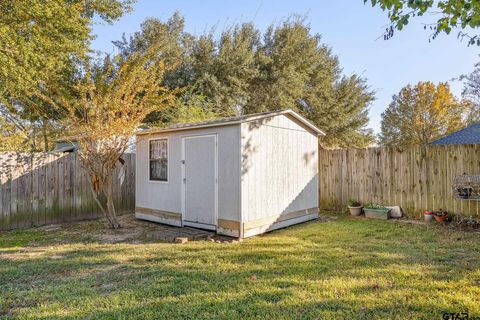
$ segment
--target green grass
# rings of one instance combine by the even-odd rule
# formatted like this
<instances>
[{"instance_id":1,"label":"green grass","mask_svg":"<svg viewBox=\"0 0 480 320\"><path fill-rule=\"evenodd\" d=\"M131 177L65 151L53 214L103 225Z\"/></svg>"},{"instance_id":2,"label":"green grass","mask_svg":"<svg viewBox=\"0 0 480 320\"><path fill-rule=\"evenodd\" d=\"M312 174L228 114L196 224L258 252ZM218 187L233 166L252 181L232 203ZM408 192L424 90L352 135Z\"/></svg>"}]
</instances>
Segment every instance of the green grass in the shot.
<instances>
[{"instance_id":1,"label":"green grass","mask_svg":"<svg viewBox=\"0 0 480 320\"><path fill-rule=\"evenodd\" d=\"M31 319L74 319L78 318L101 319L246 319L251 318L272 319L344 319L441 319L444 312L469 312L470 316L480 316L480 235L429 226L342 217L329 222L313 222L295 226L236 243L191 242L186 244L156 243L141 237L135 241L108 244L99 242L94 235L104 233L103 224L99 221L70 225L57 232L45 232L38 229L0 233L0 317Z\"/></svg>"}]
</instances>

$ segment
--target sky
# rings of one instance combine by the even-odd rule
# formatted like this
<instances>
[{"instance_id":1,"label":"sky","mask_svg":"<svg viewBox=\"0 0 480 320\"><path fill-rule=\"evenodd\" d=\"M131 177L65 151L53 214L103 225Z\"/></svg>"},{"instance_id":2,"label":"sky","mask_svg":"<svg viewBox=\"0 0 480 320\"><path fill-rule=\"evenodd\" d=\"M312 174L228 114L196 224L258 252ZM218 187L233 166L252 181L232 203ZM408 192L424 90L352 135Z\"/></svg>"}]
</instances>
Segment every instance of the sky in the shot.
<instances>
[{"instance_id":1,"label":"sky","mask_svg":"<svg viewBox=\"0 0 480 320\"><path fill-rule=\"evenodd\" d=\"M393 95L399 92L403 86L421 81L443 82L449 81L453 92L460 97L463 85L458 81L450 81L460 75L471 72L475 63L480 61L480 47L467 47L466 43L458 40L456 34L442 35L432 42L428 41L429 31L424 30L422 22L433 22L435 17L431 16L424 17L422 21L413 20L401 31L396 33L392 39L385 42L381 36L388 22L387 14L377 7L373 8L361 0L237 0L138 0L133 11L111 25L103 23L94 25L94 33L96 37L92 44L93 49L108 53L114 52L112 41L121 39L122 34L129 35L140 29L140 23L150 16L166 21L174 12L179 11L186 19L186 31L199 35L215 26L220 30L233 23L252 22L262 31L272 23L278 23L291 14L298 14L306 17L312 32L322 35L322 42L330 47L338 59L345 75L359 74L366 79L370 89L376 92L376 99L370 106L370 126L377 134L380 130L381 114L388 106Z\"/></svg>"}]
</instances>

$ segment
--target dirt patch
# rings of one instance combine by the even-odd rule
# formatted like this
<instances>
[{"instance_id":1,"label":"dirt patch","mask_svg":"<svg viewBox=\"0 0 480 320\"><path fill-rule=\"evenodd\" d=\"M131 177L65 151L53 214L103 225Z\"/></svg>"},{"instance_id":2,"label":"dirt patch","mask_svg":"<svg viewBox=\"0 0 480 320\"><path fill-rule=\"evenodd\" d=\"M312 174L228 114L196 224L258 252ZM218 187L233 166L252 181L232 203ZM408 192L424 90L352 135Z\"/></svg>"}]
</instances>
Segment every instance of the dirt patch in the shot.
<instances>
[{"instance_id":1,"label":"dirt patch","mask_svg":"<svg viewBox=\"0 0 480 320\"><path fill-rule=\"evenodd\" d=\"M149 233L148 236L154 239L159 240L163 242L185 243L189 241L208 240L214 237L215 233L214 232L201 230L187 227L183 228L176 228L172 227L172 228L156 231Z\"/></svg>"},{"instance_id":2,"label":"dirt patch","mask_svg":"<svg viewBox=\"0 0 480 320\"><path fill-rule=\"evenodd\" d=\"M336 220L338 219L338 216L322 214L319 214L318 221L325 222ZM314 219L313 221L315 221Z\"/></svg>"},{"instance_id":3,"label":"dirt patch","mask_svg":"<svg viewBox=\"0 0 480 320\"><path fill-rule=\"evenodd\" d=\"M53 225L49 225L41 227L39 227L39 230L41 230L45 232L49 232L58 231L62 229L62 226L57 224Z\"/></svg>"},{"instance_id":4,"label":"dirt patch","mask_svg":"<svg viewBox=\"0 0 480 320\"><path fill-rule=\"evenodd\" d=\"M480 233L480 226L475 225L473 226L468 226L468 225L453 221L442 222L430 221L432 222L427 222L423 220L403 218L401 219L390 219L390 221L395 221L400 223L416 225L423 225L448 228L449 230L453 230L467 232Z\"/></svg>"},{"instance_id":5,"label":"dirt patch","mask_svg":"<svg viewBox=\"0 0 480 320\"><path fill-rule=\"evenodd\" d=\"M428 224L425 221L409 219L398 219L393 221L397 221L401 223L410 224L419 225L423 225Z\"/></svg>"},{"instance_id":6,"label":"dirt patch","mask_svg":"<svg viewBox=\"0 0 480 320\"><path fill-rule=\"evenodd\" d=\"M102 244L122 243L139 244L157 242L163 242L174 243L176 238L186 238L190 241L208 241L220 243L237 243L240 239L218 235L211 231L207 231L186 227L175 227L137 219L132 212L118 216L119 223L122 227L119 229L111 229L104 219L100 219L51 225L40 227L38 229L49 235L49 239L58 244L67 244L83 242L83 243L94 242ZM329 222L334 221L338 218L335 216L320 214L319 218L314 221L321 222ZM32 240L27 247L32 247L42 245Z\"/></svg>"},{"instance_id":7,"label":"dirt patch","mask_svg":"<svg viewBox=\"0 0 480 320\"><path fill-rule=\"evenodd\" d=\"M85 221L45 226L38 229L48 233L53 237L64 235L68 235L66 242L96 242L104 244L119 243L125 243L140 244L150 242L174 242L177 237L187 237L189 241L205 241L216 237L213 232L190 228L183 228L170 226L142 220L136 219L133 213L129 214L123 214L118 217L119 222L122 227L119 229L111 229L103 219ZM222 237L220 242L227 242ZM230 240L235 238L229 238Z\"/></svg>"},{"instance_id":8,"label":"dirt patch","mask_svg":"<svg viewBox=\"0 0 480 320\"><path fill-rule=\"evenodd\" d=\"M136 219L133 214L126 214L119 216L119 221L122 228L115 230L105 226L101 233L94 235L94 239L102 243L134 242L137 243L143 239L149 238L149 234L153 232L167 232L171 229L176 229L175 227L171 227L151 222Z\"/></svg>"}]
</instances>

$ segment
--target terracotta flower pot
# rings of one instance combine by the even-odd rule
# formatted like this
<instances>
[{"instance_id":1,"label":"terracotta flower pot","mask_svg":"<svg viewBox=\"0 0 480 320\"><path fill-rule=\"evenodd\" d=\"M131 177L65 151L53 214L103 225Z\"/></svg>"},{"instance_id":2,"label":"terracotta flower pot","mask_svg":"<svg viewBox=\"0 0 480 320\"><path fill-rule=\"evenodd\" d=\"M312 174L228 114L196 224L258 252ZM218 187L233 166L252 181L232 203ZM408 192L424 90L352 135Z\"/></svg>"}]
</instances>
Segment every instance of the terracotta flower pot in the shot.
<instances>
[{"instance_id":1,"label":"terracotta flower pot","mask_svg":"<svg viewBox=\"0 0 480 320\"><path fill-rule=\"evenodd\" d=\"M352 216L357 216L361 215L362 211L362 208L364 207L360 206L356 207L352 207L348 206L349 209Z\"/></svg>"},{"instance_id":2,"label":"terracotta flower pot","mask_svg":"<svg viewBox=\"0 0 480 320\"><path fill-rule=\"evenodd\" d=\"M443 222L447 221L448 217L448 214L446 214L442 216L434 215L435 220L438 222Z\"/></svg>"}]
</instances>

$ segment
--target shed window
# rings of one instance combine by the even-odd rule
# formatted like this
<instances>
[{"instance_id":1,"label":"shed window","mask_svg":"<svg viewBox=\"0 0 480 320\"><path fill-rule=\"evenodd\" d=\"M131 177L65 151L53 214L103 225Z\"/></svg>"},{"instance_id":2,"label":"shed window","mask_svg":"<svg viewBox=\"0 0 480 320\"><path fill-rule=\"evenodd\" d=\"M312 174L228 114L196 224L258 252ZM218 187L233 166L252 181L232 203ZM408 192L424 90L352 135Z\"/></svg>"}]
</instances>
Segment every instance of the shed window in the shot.
<instances>
[{"instance_id":1,"label":"shed window","mask_svg":"<svg viewBox=\"0 0 480 320\"><path fill-rule=\"evenodd\" d=\"M158 139L156 140L150 140L149 150L150 172L150 180L157 181L168 181L168 139Z\"/></svg>"}]
</instances>

